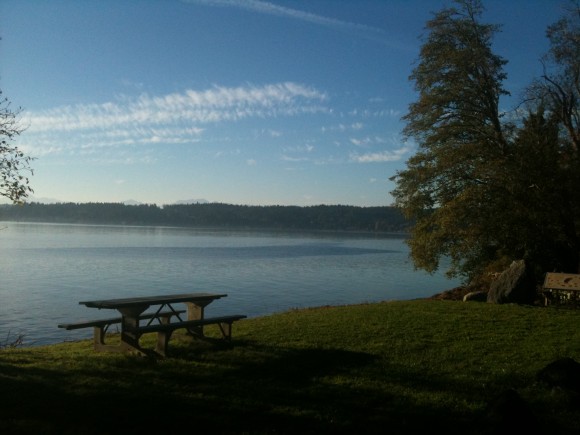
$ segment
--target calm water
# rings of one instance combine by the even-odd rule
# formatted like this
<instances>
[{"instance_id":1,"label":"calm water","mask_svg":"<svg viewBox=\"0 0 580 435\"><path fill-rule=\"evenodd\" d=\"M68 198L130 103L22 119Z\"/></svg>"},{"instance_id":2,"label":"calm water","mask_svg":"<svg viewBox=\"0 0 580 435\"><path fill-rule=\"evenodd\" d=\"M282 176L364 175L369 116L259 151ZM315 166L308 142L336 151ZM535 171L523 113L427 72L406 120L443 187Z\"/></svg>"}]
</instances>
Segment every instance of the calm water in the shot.
<instances>
[{"instance_id":1,"label":"calm water","mask_svg":"<svg viewBox=\"0 0 580 435\"><path fill-rule=\"evenodd\" d=\"M402 238L370 235L348 235L341 233L300 233L209 230L157 227L141 227L0 223L0 322L0 344L9 335L24 334L26 345L36 345L92 337L92 329L67 331L57 328L58 323L77 320L117 316L116 312L94 310L77 304L83 300L191 292L227 292L228 297L215 302L207 308L208 315L243 314L254 317L301 307L345 304L425 297L457 285L440 274L433 276L414 270L408 258L408 249Z\"/></svg>"}]
</instances>

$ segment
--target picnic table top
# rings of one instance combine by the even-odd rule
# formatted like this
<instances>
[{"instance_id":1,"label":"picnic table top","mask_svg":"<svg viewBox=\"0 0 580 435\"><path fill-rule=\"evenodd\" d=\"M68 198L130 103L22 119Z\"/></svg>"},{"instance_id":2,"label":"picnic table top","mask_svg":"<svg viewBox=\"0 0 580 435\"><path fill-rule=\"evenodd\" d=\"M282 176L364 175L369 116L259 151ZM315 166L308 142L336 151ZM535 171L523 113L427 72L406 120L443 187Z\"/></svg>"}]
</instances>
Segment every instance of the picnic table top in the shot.
<instances>
[{"instance_id":1,"label":"picnic table top","mask_svg":"<svg viewBox=\"0 0 580 435\"><path fill-rule=\"evenodd\" d=\"M553 273L547 273L545 279L544 285L544 289L563 290L580 290L580 274Z\"/></svg>"},{"instance_id":2,"label":"picnic table top","mask_svg":"<svg viewBox=\"0 0 580 435\"><path fill-rule=\"evenodd\" d=\"M150 296L143 297L125 298L88 301L82 301L78 303L91 308L110 308L112 309L142 306L158 305L185 302L206 302L228 296L225 294L200 293L186 293L182 294L177 294Z\"/></svg>"}]
</instances>

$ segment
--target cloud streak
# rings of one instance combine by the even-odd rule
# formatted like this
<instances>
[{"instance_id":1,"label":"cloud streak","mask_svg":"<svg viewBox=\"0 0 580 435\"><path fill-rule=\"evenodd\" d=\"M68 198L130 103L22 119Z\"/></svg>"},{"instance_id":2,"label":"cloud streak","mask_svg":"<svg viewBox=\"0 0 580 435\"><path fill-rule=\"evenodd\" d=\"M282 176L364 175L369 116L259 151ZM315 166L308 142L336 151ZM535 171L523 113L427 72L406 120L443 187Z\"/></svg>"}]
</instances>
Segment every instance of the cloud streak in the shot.
<instances>
[{"instance_id":1,"label":"cloud streak","mask_svg":"<svg viewBox=\"0 0 580 435\"><path fill-rule=\"evenodd\" d=\"M393 151L388 151L366 153L362 154L356 153L350 153L350 161L358 163L378 163L393 162L400 161L403 157L411 152L412 148L408 146L404 146L400 148Z\"/></svg>"},{"instance_id":2,"label":"cloud streak","mask_svg":"<svg viewBox=\"0 0 580 435\"><path fill-rule=\"evenodd\" d=\"M288 82L257 87L250 86L233 88L217 87L203 91L188 90L181 93L174 93L159 97L153 97L143 93L138 99L121 98L119 102L59 107L39 113L27 113L25 117L32 132L55 131L67 131L97 129L108 129L121 126L160 126L185 122L203 124L225 121L235 121L251 117L263 117L289 116L304 113L313 113L323 111L322 107L310 103L314 101L323 101L327 98L323 93L296 83Z\"/></svg>"},{"instance_id":3,"label":"cloud streak","mask_svg":"<svg viewBox=\"0 0 580 435\"><path fill-rule=\"evenodd\" d=\"M317 25L344 31L354 31L360 33L365 36L378 41L386 42L387 35L382 29L362 24L332 18L300 10L274 4L270 2L258 0L181 0L185 3L202 5L216 7L229 7L267 15L283 17L310 23Z\"/></svg>"},{"instance_id":4,"label":"cloud streak","mask_svg":"<svg viewBox=\"0 0 580 435\"><path fill-rule=\"evenodd\" d=\"M59 107L39 112L28 112L23 114L23 122L29 126L25 135L30 149L37 155L43 155L57 153L67 146L71 148L88 148L151 144L178 144L196 142L208 125L224 122L235 122L250 118L269 118L297 116L303 114L325 113L327 109L324 105L327 96L316 89L292 82L258 86L224 87L217 86L203 91L190 90L159 96L144 94L136 98L122 97L113 102Z\"/></svg>"}]
</instances>

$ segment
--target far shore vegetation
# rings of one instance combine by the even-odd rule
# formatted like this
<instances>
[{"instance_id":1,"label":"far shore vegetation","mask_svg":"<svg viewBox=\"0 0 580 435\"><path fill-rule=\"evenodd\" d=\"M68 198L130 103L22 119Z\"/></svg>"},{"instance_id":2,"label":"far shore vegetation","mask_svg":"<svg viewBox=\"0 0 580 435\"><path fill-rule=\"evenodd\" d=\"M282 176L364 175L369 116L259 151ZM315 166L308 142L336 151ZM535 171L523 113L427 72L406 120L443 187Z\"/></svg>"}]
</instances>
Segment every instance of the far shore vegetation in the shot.
<instances>
[{"instance_id":1,"label":"far shore vegetation","mask_svg":"<svg viewBox=\"0 0 580 435\"><path fill-rule=\"evenodd\" d=\"M242 229L246 228L261 229L351 231L378 232L406 232L411 224L396 207L361 207L342 205L322 205L302 207L296 206L254 206L213 203L180 204L159 206L154 204L126 205L119 203L67 203L45 204L32 202L21 205L0 205L0 220L5 221L59 223L129 225L150 225Z\"/></svg>"}]
</instances>

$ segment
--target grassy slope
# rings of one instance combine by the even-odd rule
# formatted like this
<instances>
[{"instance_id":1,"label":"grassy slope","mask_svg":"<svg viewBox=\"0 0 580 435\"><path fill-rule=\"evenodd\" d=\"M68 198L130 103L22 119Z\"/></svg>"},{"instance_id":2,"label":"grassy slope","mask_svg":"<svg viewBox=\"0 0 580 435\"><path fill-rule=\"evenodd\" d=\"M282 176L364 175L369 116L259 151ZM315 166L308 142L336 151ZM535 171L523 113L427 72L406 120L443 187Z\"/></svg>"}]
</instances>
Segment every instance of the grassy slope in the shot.
<instances>
[{"instance_id":1,"label":"grassy slope","mask_svg":"<svg viewBox=\"0 0 580 435\"><path fill-rule=\"evenodd\" d=\"M483 418L488 401L506 388L515 388L530 404L548 433L573 433L580 428L580 413L569 395L543 387L535 381L536 372L554 360L566 356L580 361L580 311L427 300L301 310L238 322L234 326L234 348L226 348L207 343L171 340L171 357L164 360L93 352L89 341L0 351L0 433L81 433L85 434L154 432L173 433L203 426L212 428L208 433L386 433L482 433L485 427Z\"/></svg>"}]
</instances>

